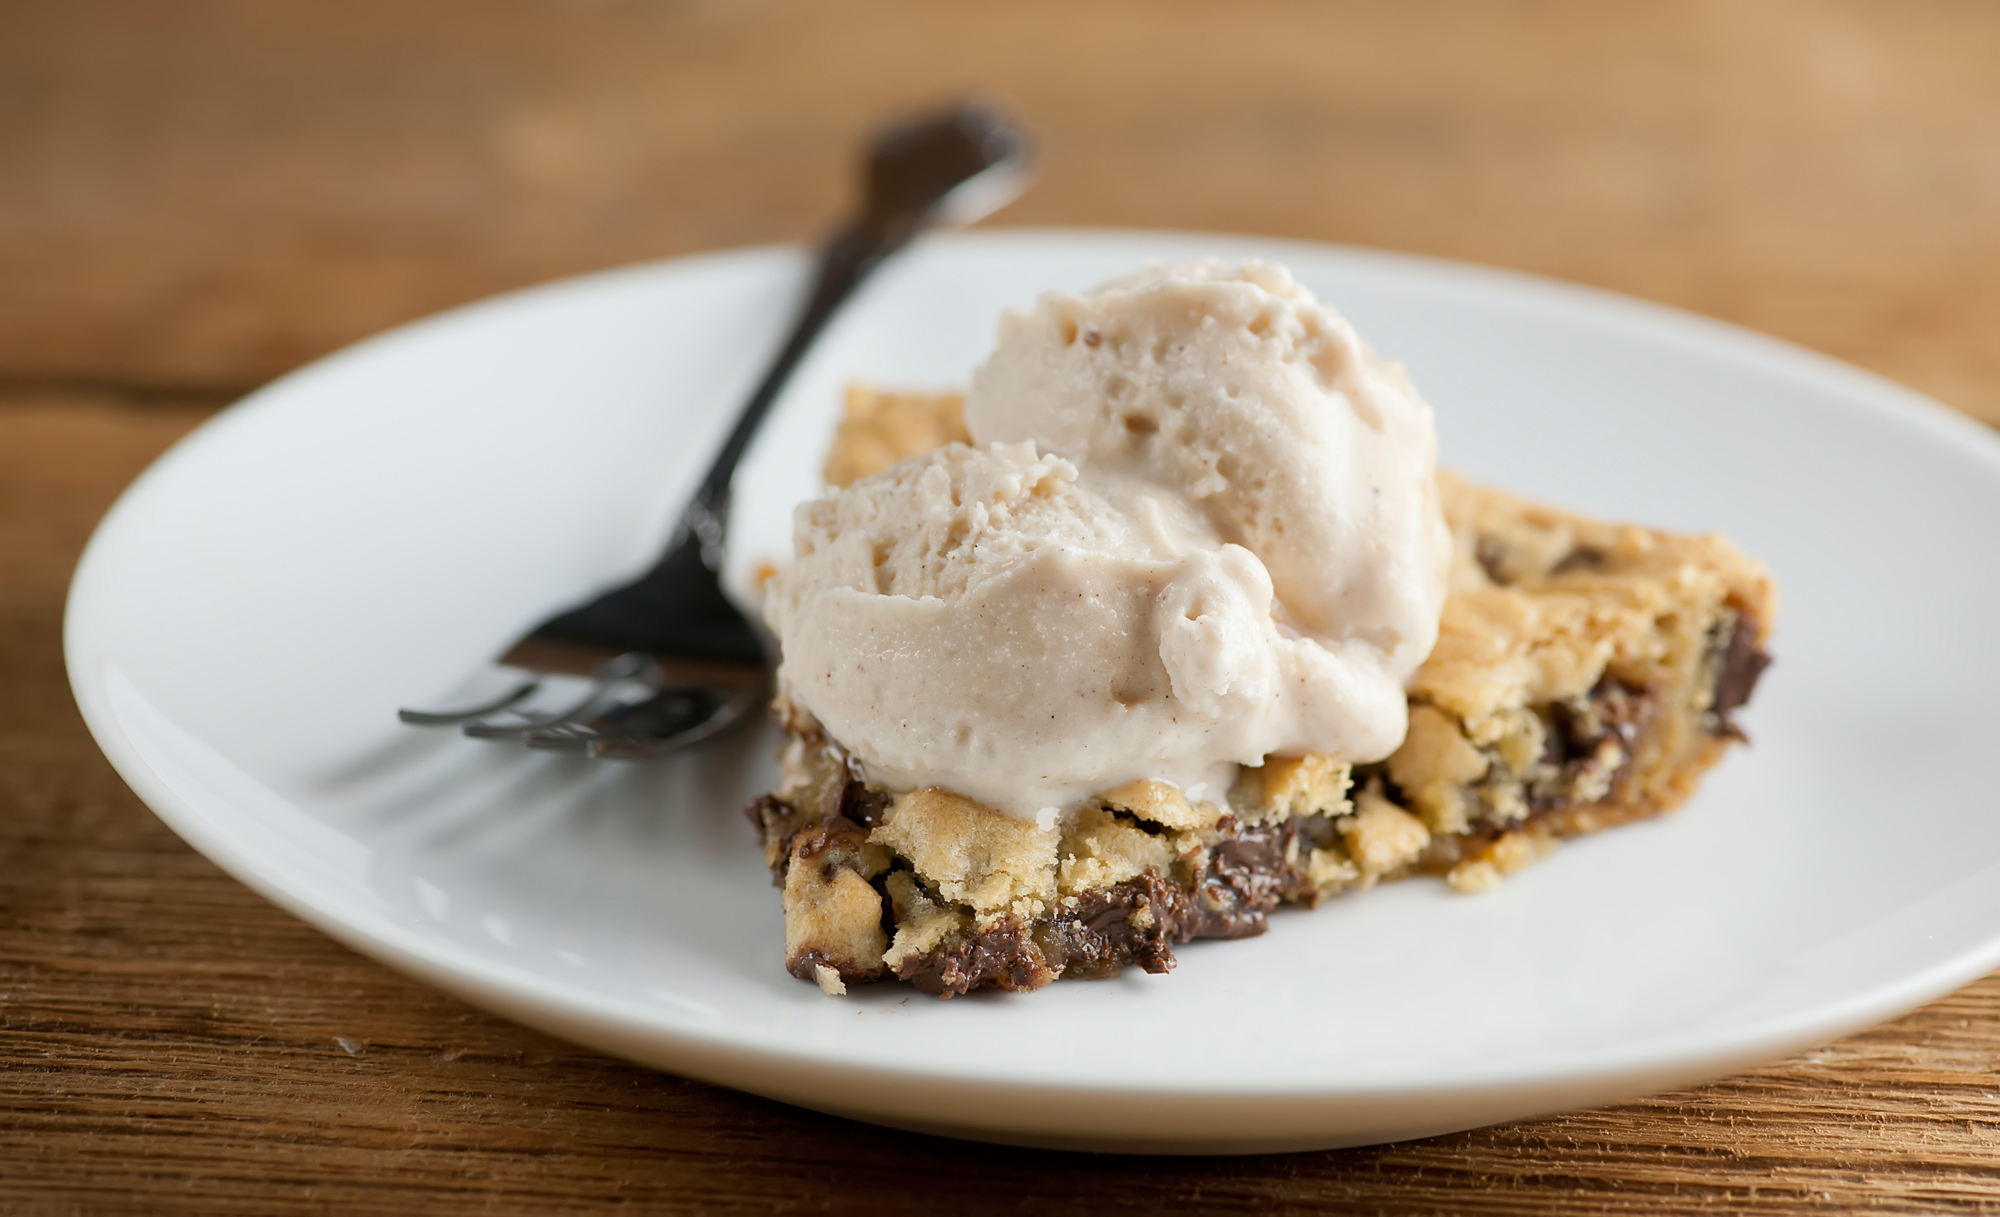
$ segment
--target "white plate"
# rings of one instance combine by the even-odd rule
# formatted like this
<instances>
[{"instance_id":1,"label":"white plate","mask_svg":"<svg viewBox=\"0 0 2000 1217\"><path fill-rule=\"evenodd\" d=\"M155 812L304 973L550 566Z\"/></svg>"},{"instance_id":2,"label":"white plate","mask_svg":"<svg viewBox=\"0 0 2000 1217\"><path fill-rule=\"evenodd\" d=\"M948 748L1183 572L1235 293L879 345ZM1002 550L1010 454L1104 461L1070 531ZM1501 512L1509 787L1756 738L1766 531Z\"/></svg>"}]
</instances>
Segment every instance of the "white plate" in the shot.
<instances>
[{"instance_id":1,"label":"white plate","mask_svg":"<svg viewBox=\"0 0 2000 1217\"><path fill-rule=\"evenodd\" d=\"M1773 670L1746 722L1752 735L1680 814L1575 843L1489 896L1460 897L1425 879L1275 917L1265 938L1186 947L1175 972L938 1002L882 985L830 1000L782 971L780 909L739 809L775 772L761 723L687 759L633 767L524 753L395 724L395 706L437 702L517 632L589 589L640 569L783 324L805 265L795 250L753 250L601 274L471 306L359 345L262 390L176 447L130 489L101 526L76 575L66 619L69 669L85 718L122 776L188 841L246 883L349 945L505 1015L620 1056L830 1112L953 1135L1050 1146L1208 1152L1302 1149L1412 1137L1609 1101L1730 1072L1842 1035L1938 996L2000 965L2000 699L2000 568L1988 537L2000 516L2000 443L1976 426L1879 379L1766 339L1656 307L1521 277L1379 253L1218 235L1003 232L930 241L876 280L811 357L741 480L736 571L785 546L791 502L812 492L842 382L961 386L1004 308L1172 256L1280 258L1411 372L1437 410L1447 464L1559 505L1688 530L1724 529L1775 568L1785 596Z\"/></svg>"}]
</instances>

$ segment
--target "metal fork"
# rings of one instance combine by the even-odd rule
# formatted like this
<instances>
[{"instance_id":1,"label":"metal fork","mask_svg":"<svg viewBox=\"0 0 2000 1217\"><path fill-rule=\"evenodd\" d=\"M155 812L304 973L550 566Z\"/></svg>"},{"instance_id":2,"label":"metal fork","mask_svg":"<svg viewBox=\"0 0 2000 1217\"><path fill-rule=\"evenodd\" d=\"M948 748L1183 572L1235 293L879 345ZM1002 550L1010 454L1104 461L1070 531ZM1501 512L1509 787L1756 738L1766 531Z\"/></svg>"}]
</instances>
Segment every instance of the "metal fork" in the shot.
<instances>
[{"instance_id":1,"label":"metal fork","mask_svg":"<svg viewBox=\"0 0 2000 1217\"><path fill-rule=\"evenodd\" d=\"M788 338L694 493L663 556L644 576L545 621L503 653L498 663L538 674L487 704L446 711L400 710L402 722L425 727L458 726L471 737L624 758L658 755L706 739L767 698L771 662L763 636L723 594L718 575L727 532L732 475L785 382L841 303L877 267L925 228L942 223L969 224L1010 201L1025 182L1027 144L1019 132L990 110L967 104L885 128L867 148L862 211L824 243L813 288ZM550 673L590 676L588 689L554 712L524 710Z\"/></svg>"}]
</instances>

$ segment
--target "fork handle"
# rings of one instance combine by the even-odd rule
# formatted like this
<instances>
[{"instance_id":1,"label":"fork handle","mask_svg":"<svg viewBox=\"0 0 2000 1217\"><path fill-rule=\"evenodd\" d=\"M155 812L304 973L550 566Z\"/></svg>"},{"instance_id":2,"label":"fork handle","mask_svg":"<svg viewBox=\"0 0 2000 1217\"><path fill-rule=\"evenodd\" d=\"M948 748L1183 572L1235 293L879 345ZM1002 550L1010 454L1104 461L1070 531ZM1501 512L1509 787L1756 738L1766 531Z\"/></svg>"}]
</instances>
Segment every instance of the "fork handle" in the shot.
<instances>
[{"instance_id":1,"label":"fork handle","mask_svg":"<svg viewBox=\"0 0 2000 1217\"><path fill-rule=\"evenodd\" d=\"M967 218L1004 200L999 194L972 192L979 205L967 200L967 188L1019 167L1025 150L1019 136L994 115L969 105L884 132L872 146L862 211L822 246L810 296L762 381L741 410L730 433L686 507L665 553L643 577L538 626L536 636L620 650L679 655L761 668L767 659L763 639L723 593L719 577L734 471L787 380L839 306L876 267L949 209Z\"/></svg>"},{"instance_id":2,"label":"fork handle","mask_svg":"<svg viewBox=\"0 0 2000 1217\"><path fill-rule=\"evenodd\" d=\"M777 397L838 308L886 258L900 249L923 229L928 216L905 214L879 217L868 214L837 231L821 248L812 289L785 342L739 414L735 424L689 502L674 536L675 546L692 536L702 545L706 565L715 570L714 553L720 550L726 536L731 482L736 469Z\"/></svg>"},{"instance_id":3,"label":"fork handle","mask_svg":"<svg viewBox=\"0 0 2000 1217\"><path fill-rule=\"evenodd\" d=\"M821 247L813 288L785 343L741 413L692 498L675 536L677 544L691 534L701 541L704 564L715 570L727 525L730 485L736 468L785 383L837 309L878 266L951 208L969 221L1012 196L1011 188L972 204L966 187L1018 168L1026 152L1021 136L997 115L977 105L962 104L946 112L921 118L880 133L870 148L862 211Z\"/></svg>"}]
</instances>

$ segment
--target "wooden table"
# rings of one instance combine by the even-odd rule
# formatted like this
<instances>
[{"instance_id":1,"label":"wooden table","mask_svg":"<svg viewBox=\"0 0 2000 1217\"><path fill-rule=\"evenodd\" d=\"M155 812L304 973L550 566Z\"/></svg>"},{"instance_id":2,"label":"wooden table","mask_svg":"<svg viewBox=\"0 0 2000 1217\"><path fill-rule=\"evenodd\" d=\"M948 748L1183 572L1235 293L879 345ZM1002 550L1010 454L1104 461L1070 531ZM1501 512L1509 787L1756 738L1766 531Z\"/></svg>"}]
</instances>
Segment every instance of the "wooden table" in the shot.
<instances>
[{"instance_id":1,"label":"wooden table","mask_svg":"<svg viewBox=\"0 0 2000 1217\"><path fill-rule=\"evenodd\" d=\"M122 786L84 732L64 684L58 629L66 577L92 525L122 485L175 438L252 385L371 331L498 289L620 262L813 234L845 197L848 150L877 115L972 87L1013 107L1043 139L1040 183L1004 222L1230 228L1418 250L1589 282L1725 317L1850 359L2000 424L2000 9L1983 3L1543 3L855 5L557 0L301 3L26 0L0 9L0 1201L8 1212L592 1211L623 1203L693 1211L1022 1211L1066 1202L1103 1210L1568 1212L2000 1208L2000 978L1990 978L1903 1020L1742 1077L1603 1110L1388 1147L1254 1159L1125 1160L998 1149L896 1133L793 1110L600 1057L491 1018L348 952L252 895L179 842Z\"/></svg>"}]
</instances>

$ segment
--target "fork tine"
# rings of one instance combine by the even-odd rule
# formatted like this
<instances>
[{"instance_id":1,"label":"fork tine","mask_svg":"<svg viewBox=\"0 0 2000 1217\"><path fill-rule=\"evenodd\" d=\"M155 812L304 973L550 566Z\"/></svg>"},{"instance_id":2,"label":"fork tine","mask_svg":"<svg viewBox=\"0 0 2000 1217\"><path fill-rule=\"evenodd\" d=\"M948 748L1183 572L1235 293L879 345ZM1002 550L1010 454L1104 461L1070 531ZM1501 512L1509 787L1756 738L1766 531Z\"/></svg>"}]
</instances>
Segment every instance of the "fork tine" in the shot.
<instances>
[{"instance_id":1,"label":"fork tine","mask_svg":"<svg viewBox=\"0 0 2000 1217\"><path fill-rule=\"evenodd\" d=\"M523 743L530 749L576 752L594 751L595 737L585 724L566 724L529 733L523 737Z\"/></svg>"},{"instance_id":2,"label":"fork tine","mask_svg":"<svg viewBox=\"0 0 2000 1217\"><path fill-rule=\"evenodd\" d=\"M522 702L540 689L542 684L541 680L527 680L497 700L465 710L438 712L398 709L399 720L405 724L423 726L451 726L496 714Z\"/></svg>"},{"instance_id":3,"label":"fork tine","mask_svg":"<svg viewBox=\"0 0 2000 1217\"><path fill-rule=\"evenodd\" d=\"M763 699L763 689L754 686L727 692L706 686L668 686L644 701L615 706L596 718L564 729L589 736L591 754L604 759L643 759L661 756L705 740L738 720ZM575 746L550 742L549 747Z\"/></svg>"},{"instance_id":4,"label":"fork tine","mask_svg":"<svg viewBox=\"0 0 2000 1217\"><path fill-rule=\"evenodd\" d=\"M617 703L613 695L619 684L637 682L647 689L658 690L663 678L657 663L645 654L633 652L620 655L600 666L587 693L565 709L548 715L528 716L516 711L517 722L466 721L462 729L469 737L492 740L523 738L535 733L568 726L601 715Z\"/></svg>"},{"instance_id":5,"label":"fork tine","mask_svg":"<svg viewBox=\"0 0 2000 1217\"><path fill-rule=\"evenodd\" d=\"M542 729L561 726L581 719L596 711L604 697L605 687L595 682L589 692L580 699L561 710L551 714L536 716L521 715L516 721L471 721L464 724L461 730L472 738L496 740L517 738Z\"/></svg>"},{"instance_id":6,"label":"fork tine","mask_svg":"<svg viewBox=\"0 0 2000 1217\"><path fill-rule=\"evenodd\" d=\"M536 750L583 752L602 758L639 759L663 755L706 739L737 720L768 693L762 683L714 686L700 683L668 683L666 672L650 654L628 651L599 666L586 693L553 713L533 714L514 708L544 685L540 680L523 683L504 697L475 708L456 712L399 711L402 721L420 726L457 725L471 738L500 741L516 740ZM635 684L646 693L635 700L628 688Z\"/></svg>"}]
</instances>

